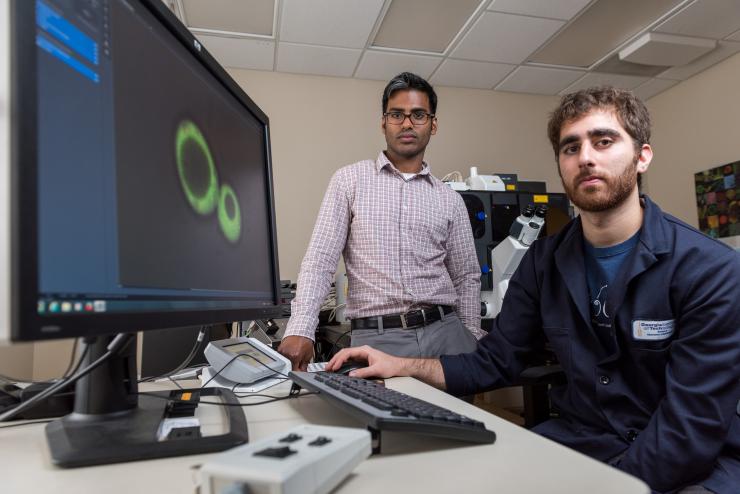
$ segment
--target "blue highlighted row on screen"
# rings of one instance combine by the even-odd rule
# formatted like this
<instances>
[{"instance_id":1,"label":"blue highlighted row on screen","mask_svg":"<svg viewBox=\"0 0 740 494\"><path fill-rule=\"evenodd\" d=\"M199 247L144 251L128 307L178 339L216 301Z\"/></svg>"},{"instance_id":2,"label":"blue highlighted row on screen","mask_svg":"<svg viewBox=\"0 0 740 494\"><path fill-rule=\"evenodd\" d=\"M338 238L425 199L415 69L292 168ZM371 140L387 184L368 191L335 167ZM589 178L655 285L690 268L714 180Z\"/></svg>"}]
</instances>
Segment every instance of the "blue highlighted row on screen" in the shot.
<instances>
[{"instance_id":1,"label":"blue highlighted row on screen","mask_svg":"<svg viewBox=\"0 0 740 494\"><path fill-rule=\"evenodd\" d=\"M76 27L43 2L39 0L36 1L36 20L39 27L64 44L94 65L98 65L99 61L98 48L98 44L91 38L81 31Z\"/></svg>"},{"instance_id":2,"label":"blue highlighted row on screen","mask_svg":"<svg viewBox=\"0 0 740 494\"><path fill-rule=\"evenodd\" d=\"M94 82L99 83L100 79L98 74L65 51L56 46L52 42L40 35L37 35L36 42L37 46L59 59L80 73Z\"/></svg>"}]
</instances>

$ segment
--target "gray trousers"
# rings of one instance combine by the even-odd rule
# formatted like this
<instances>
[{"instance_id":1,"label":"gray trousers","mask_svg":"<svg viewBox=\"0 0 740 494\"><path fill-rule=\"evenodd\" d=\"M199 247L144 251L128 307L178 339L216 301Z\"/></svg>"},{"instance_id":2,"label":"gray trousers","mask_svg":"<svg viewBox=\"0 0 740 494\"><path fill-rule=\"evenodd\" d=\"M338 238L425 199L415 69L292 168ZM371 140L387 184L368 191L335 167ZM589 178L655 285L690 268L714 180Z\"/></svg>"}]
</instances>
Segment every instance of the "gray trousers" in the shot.
<instances>
[{"instance_id":1,"label":"gray trousers","mask_svg":"<svg viewBox=\"0 0 740 494\"><path fill-rule=\"evenodd\" d=\"M450 355L471 352L477 347L477 340L462 323L455 312L451 312L442 319L425 326L410 329L396 328L374 329L363 329L353 330L351 334L351 347L367 345L384 352L398 357L435 358L445 354Z\"/></svg>"}]
</instances>

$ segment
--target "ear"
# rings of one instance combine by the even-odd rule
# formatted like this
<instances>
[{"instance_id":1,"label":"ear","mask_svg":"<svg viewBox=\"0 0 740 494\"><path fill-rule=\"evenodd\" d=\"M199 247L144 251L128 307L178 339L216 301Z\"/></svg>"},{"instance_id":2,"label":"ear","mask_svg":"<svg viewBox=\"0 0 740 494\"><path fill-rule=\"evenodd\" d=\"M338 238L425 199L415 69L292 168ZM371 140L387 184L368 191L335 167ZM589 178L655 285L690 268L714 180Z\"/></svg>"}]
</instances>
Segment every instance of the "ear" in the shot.
<instances>
[{"instance_id":1,"label":"ear","mask_svg":"<svg viewBox=\"0 0 740 494\"><path fill-rule=\"evenodd\" d=\"M437 118L435 117L432 118L431 131L431 135L435 135L437 131Z\"/></svg>"},{"instance_id":2,"label":"ear","mask_svg":"<svg viewBox=\"0 0 740 494\"><path fill-rule=\"evenodd\" d=\"M652 160L653 156L653 150L649 144L643 144L640 153L636 166L637 168L637 172L641 174L646 172Z\"/></svg>"},{"instance_id":3,"label":"ear","mask_svg":"<svg viewBox=\"0 0 740 494\"><path fill-rule=\"evenodd\" d=\"M382 116L381 119L381 131L384 135L385 134L386 128L386 121L385 116Z\"/></svg>"}]
</instances>

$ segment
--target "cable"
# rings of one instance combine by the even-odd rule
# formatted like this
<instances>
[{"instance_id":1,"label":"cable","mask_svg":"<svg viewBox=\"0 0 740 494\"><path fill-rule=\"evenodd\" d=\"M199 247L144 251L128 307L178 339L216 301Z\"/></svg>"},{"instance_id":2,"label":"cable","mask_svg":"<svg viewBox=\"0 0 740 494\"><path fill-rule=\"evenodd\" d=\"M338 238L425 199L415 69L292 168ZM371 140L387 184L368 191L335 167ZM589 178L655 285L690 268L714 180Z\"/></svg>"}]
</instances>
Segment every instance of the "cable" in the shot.
<instances>
[{"instance_id":1,"label":"cable","mask_svg":"<svg viewBox=\"0 0 740 494\"><path fill-rule=\"evenodd\" d=\"M286 374L272 369L268 366L251 355L241 353L236 355L232 358L220 369L205 382L201 387L201 389L204 388L223 371L234 361L240 357L247 357L251 358L261 365L265 367L274 373L284 377L287 379L291 378ZM247 383L235 383L238 385L245 384L249 384Z\"/></svg>"},{"instance_id":2,"label":"cable","mask_svg":"<svg viewBox=\"0 0 740 494\"><path fill-rule=\"evenodd\" d=\"M54 421L56 419L47 419L43 420L39 420L20 423L12 424L10 425L0 426L0 430L10 428L29 425L47 423Z\"/></svg>"},{"instance_id":3,"label":"cable","mask_svg":"<svg viewBox=\"0 0 740 494\"><path fill-rule=\"evenodd\" d=\"M350 329L341 334L333 343L329 353L330 357L334 355L334 352L340 340L346 336L346 335L352 331L351 327Z\"/></svg>"},{"instance_id":4,"label":"cable","mask_svg":"<svg viewBox=\"0 0 740 494\"><path fill-rule=\"evenodd\" d=\"M138 383L155 381L159 379L168 378L179 372L187 366L199 352L202 346L202 342L206 340L205 336L207 331L211 328L208 326L202 326L197 336L194 344L189 353L183 361L175 369L158 376L154 376L140 379Z\"/></svg>"},{"instance_id":5,"label":"cable","mask_svg":"<svg viewBox=\"0 0 740 494\"><path fill-rule=\"evenodd\" d=\"M107 347L107 352L82 370L76 371L73 375L58 382L29 400L18 405L12 409L4 413L0 414L0 422L8 421L22 412L31 408L43 400L60 390L72 384L92 371L104 363L124 347L132 341L132 334L126 333L118 333ZM89 343L85 341L85 354L89 349Z\"/></svg>"},{"instance_id":6,"label":"cable","mask_svg":"<svg viewBox=\"0 0 740 494\"><path fill-rule=\"evenodd\" d=\"M220 402L202 401L198 401L199 404L213 405L227 407L242 407L255 406L298 397L319 394L316 392L306 392L308 393L291 394L281 397L270 397L273 399L252 403L240 403L236 404ZM144 392L146 393L137 393L137 395L144 396L149 396L177 403L181 402L190 404L193 401L174 399L170 397ZM254 394L253 396L263 396Z\"/></svg>"}]
</instances>

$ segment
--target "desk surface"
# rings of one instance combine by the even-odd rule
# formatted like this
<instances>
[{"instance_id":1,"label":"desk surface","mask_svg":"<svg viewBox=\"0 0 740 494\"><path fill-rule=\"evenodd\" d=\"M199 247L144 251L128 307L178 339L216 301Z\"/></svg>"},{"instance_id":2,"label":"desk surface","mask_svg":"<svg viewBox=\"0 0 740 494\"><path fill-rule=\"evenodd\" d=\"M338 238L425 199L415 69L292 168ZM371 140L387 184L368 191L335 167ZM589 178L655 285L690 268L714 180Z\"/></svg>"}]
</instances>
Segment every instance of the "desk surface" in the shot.
<instances>
[{"instance_id":1,"label":"desk surface","mask_svg":"<svg viewBox=\"0 0 740 494\"><path fill-rule=\"evenodd\" d=\"M480 420L497 433L497 441L491 445L476 445L418 435L383 432L382 453L360 464L335 492L352 494L395 492L447 493L461 491L468 493L581 493L624 494L649 492L648 486L637 479L548 440L411 378L394 378L386 382L387 386ZM118 493L193 493L198 479L197 466L208 460L209 454L64 470L51 466L44 433L44 423L0 430L0 464L3 472L0 491L11 493L36 493L75 494L91 492ZM316 396L308 396L245 408L251 440L256 440L303 423L357 427L358 422ZM284 383L264 392L276 396L285 396L290 384ZM220 421L220 407L209 407L212 419ZM247 398L243 402L264 400L264 398Z\"/></svg>"}]
</instances>

